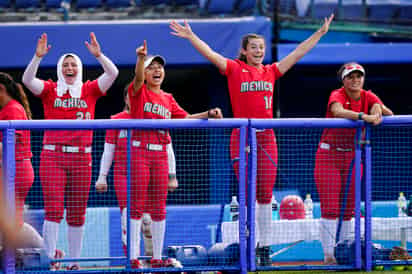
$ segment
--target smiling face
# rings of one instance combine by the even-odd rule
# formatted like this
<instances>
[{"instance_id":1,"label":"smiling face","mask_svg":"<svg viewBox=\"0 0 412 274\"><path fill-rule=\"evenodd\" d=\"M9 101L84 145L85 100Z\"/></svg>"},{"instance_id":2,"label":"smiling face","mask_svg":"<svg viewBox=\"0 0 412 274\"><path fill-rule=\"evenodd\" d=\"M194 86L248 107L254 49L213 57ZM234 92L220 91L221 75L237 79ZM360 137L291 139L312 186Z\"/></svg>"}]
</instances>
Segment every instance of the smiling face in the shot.
<instances>
[{"instance_id":1,"label":"smiling face","mask_svg":"<svg viewBox=\"0 0 412 274\"><path fill-rule=\"evenodd\" d=\"M344 87L346 91L351 92L360 92L363 87L364 83L364 76L362 72L358 71L354 71L352 72L343 78L342 82Z\"/></svg>"},{"instance_id":2,"label":"smiling face","mask_svg":"<svg viewBox=\"0 0 412 274\"><path fill-rule=\"evenodd\" d=\"M265 43L264 39L260 38L249 38L246 47L241 49L241 53L246 57L246 62L247 64L255 67L259 67L262 63L265 55Z\"/></svg>"},{"instance_id":3,"label":"smiling face","mask_svg":"<svg viewBox=\"0 0 412 274\"><path fill-rule=\"evenodd\" d=\"M162 64L155 60L153 60L151 64L147 67L146 67L144 72L145 74L145 79L149 89L153 90L153 88L158 89L156 88L160 88L165 76L165 73L164 68Z\"/></svg>"},{"instance_id":4,"label":"smiling face","mask_svg":"<svg viewBox=\"0 0 412 274\"><path fill-rule=\"evenodd\" d=\"M62 72L65 82L70 85L74 84L76 77L78 73L78 65L74 57L69 55L63 60L62 67Z\"/></svg>"}]
</instances>

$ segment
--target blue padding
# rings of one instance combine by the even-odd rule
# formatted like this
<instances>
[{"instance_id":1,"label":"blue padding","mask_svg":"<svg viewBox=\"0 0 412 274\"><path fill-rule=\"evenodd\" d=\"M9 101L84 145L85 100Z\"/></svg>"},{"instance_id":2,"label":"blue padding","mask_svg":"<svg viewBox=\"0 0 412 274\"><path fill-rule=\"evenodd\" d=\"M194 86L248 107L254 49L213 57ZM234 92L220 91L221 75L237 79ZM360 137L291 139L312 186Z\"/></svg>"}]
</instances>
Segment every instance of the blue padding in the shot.
<instances>
[{"instance_id":1,"label":"blue padding","mask_svg":"<svg viewBox=\"0 0 412 274\"><path fill-rule=\"evenodd\" d=\"M49 54L44 57L40 67L55 67L60 56L67 52L74 52L78 54L84 65L101 66L89 52L83 42L90 39L89 33L94 31L103 51L117 66L133 66L136 61L136 48L142 44L143 40L147 40L149 53L157 53L166 57L168 65L210 64L207 60L195 50L188 41L171 35L169 26L170 20L134 20L132 21L116 21L93 23L86 22L58 23L14 24L0 25L0 37L8 37L7 43L2 43L1 51L13 53L3 55L0 67L5 68L17 67L22 68L27 66L34 54L37 41L43 32L48 33L48 41L52 46ZM246 17L230 19L189 20L193 30L216 51L228 58L236 58L239 51L241 37L248 33L256 33L265 36L268 48L271 40L271 23L268 18L260 17ZM265 62L270 62L271 58L270 50L267 50Z\"/></svg>"},{"instance_id":2,"label":"blue padding","mask_svg":"<svg viewBox=\"0 0 412 274\"><path fill-rule=\"evenodd\" d=\"M412 43L369 43L353 44L349 43L341 44L331 44L319 44L300 60L297 64L341 64L354 60L363 64L370 63L412 63ZM297 44L282 44L278 46L278 54L280 60L296 48Z\"/></svg>"}]
</instances>

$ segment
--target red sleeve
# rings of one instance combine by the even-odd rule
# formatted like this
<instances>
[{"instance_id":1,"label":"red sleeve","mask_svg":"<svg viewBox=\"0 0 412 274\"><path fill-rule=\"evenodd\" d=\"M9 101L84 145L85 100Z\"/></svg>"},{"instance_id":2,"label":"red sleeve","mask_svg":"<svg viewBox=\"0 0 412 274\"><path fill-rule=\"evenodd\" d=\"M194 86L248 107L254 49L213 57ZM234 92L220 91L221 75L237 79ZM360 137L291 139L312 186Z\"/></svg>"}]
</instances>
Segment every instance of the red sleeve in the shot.
<instances>
[{"instance_id":1,"label":"red sleeve","mask_svg":"<svg viewBox=\"0 0 412 274\"><path fill-rule=\"evenodd\" d=\"M172 118L185 118L189 115L188 114L176 101L172 95L170 95L170 101L172 112Z\"/></svg>"},{"instance_id":2,"label":"red sleeve","mask_svg":"<svg viewBox=\"0 0 412 274\"><path fill-rule=\"evenodd\" d=\"M342 104L343 107L345 103L345 98L342 94L337 91L333 91L330 96L329 99L327 107L327 110L330 111L330 108L333 103L337 102Z\"/></svg>"},{"instance_id":3,"label":"red sleeve","mask_svg":"<svg viewBox=\"0 0 412 274\"><path fill-rule=\"evenodd\" d=\"M283 76L283 75L279 70L277 66L277 63L276 62L268 66L272 69L274 75L274 79L276 80Z\"/></svg>"},{"instance_id":4,"label":"red sleeve","mask_svg":"<svg viewBox=\"0 0 412 274\"><path fill-rule=\"evenodd\" d=\"M221 73L222 74L227 76L233 73L234 70L235 72L235 68L239 66L239 64L235 61L231 59L226 59L226 71L220 71Z\"/></svg>"},{"instance_id":5,"label":"red sleeve","mask_svg":"<svg viewBox=\"0 0 412 274\"><path fill-rule=\"evenodd\" d=\"M54 91L54 90L57 86L56 83L51 80L47 80L49 81L43 81L44 85L44 87L42 91L39 95L33 94L36 96L42 99L47 98L49 98L50 93Z\"/></svg>"},{"instance_id":6,"label":"red sleeve","mask_svg":"<svg viewBox=\"0 0 412 274\"><path fill-rule=\"evenodd\" d=\"M369 90L370 91L366 91L366 98L368 105L368 112L374 104L379 103L377 104L383 105L383 103L378 96L371 91Z\"/></svg>"},{"instance_id":7,"label":"red sleeve","mask_svg":"<svg viewBox=\"0 0 412 274\"><path fill-rule=\"evenodd\" d=\"M117 138L119 134L119 130L111 129L112 130L107 130L106 133L105 142L111 144L116 144L117 142Z\"/></svg>"},{"instance_id":8,"label":"red sleeve","mask_svg":"<svg viewBox=\"0 0 412 274\"><path fill-rule=\"evenodd\" d=\"M98 82L96 78L95 80L91 81L88 80L82 85L85 86L87 93L87 95L93 96L98 98L107 94L105 93L103 93L100 89L98 85Z\"/></svg>"}]
</instances>

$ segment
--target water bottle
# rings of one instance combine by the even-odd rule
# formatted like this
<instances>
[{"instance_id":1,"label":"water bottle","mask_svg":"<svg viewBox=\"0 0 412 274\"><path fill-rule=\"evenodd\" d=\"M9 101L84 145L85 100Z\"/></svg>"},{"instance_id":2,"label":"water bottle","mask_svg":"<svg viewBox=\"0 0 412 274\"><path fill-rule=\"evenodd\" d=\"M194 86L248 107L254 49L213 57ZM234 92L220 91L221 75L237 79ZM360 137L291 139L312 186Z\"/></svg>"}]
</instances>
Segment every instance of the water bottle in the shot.
<instances>
[{"instance_id":1,"label":"water bottle","mask_svg":"<svg viewBox=\"0 0 412 274\"><path fill-rule=\"evenodd\" d=\"M398 207L398 217L406 217L407 201L405 197L403 192L401 192L400 191L397 205Z\"/></svg>"},{"instance_id":2,"label":"water bottle","mask_svg":"<svg viewBox=\"0 0 412 274\"><path fill-rule=\"evenodd\" d=\"M271 202L272 204L272 220L277 220L278 218L278 203L274 195L273 194Z\"/></svg>"},{"instance_id":3,"label":"water bottle","mask_svg":"<svg viewBox=\"0 0 412 274\"><path fill-rule=\"evenodd\" d=\"M238 221L239 215L239 204L236 196L232 196L232 200L230 204L230 217L231 221Z\"/></svg>"},{"instance_id":4,"label":"water bottle","mask_svg":"<svg viewBox=\"0 0 412 274\"><path fill-rule=\"evenodd\" d=\"M306 194L306 197L304 201L305 215L305 219L313 219L313 202L311 198L311 194L307 193L309 194Z\"/></svg>"}]
</instances>

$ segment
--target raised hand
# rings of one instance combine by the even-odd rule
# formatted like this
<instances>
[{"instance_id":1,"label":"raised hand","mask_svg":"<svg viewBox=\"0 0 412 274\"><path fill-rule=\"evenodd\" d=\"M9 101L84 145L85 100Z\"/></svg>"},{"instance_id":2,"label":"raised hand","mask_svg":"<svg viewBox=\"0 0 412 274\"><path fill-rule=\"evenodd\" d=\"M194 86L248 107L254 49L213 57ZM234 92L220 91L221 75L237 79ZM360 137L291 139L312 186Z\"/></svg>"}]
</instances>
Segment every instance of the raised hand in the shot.
<instances>
[{"instance_id":1,"label":"raised hand","mask_svg":"<svg viewBox=\"0 0 412 274\"><path fill-rule=\"evenodd\" d=\"M324 18L324 23L319 30L322 34L326 34L328 32L330 24L334 17L334 14L331 14L328 18Z\"/></svg>"},{"instance_id":2,"label":"raised hand","mask_svg":"<svg viewBox=\"0 0 412 274\"><path fill-rule=\"evenodd\" d=\"M94 33L92 31L90 34L90 43L86 41L85 42L86 47L87 47L91 54L93 54L96 58L100 56L101 54L101 49L99 44Z\"/></svg>"},{"instance_id":3,"label":"raised hand","mask_svg":"<svg viewBox=\"0 0 412 274\"><path fill-rule=\"evenodd\" d=\"M143 42L143 45L137 48L136 50L136 54L141 58L145 58L147 55L147 43L145 39Z\"/></svg>"},{"instance_id":4,"label":"raised hand","mask_svg":"<svg viewBox=\"0 0 412 274\"><path fill-rule=\"evenodd\" d=\"M51 45L48 45L47 42L47 34L45 33L44 32L38 40L35 54L36 54L37 57L42 57L46 55L50 49L51 47Z\"/></svg>"},{"instance_id":5,"label":"raised hand","mask_svg":"<svg viewBox=\"0 0 412 274\"><path fill-rule=\"evenodd\" d=\"M170 28L174 31L171 32L171 34L182 38L186 38L187 39L194 35L190 26L187 22L188 21L184 20L184 25L182 25L177 22L173 20L170 24Z\"/></svg>"}]
</instances>

